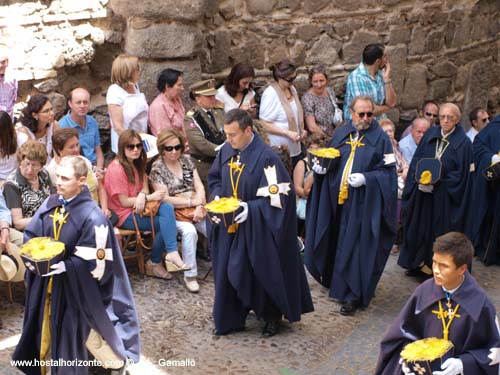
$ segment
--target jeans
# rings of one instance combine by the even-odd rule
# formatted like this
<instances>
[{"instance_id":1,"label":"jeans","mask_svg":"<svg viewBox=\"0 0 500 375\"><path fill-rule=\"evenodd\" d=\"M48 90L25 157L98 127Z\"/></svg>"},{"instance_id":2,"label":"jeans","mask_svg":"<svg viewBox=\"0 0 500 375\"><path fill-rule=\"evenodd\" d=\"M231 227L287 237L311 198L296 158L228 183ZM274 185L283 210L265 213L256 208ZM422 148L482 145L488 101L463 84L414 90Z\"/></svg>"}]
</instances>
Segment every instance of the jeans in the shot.
<instances>
[{"instance_id":1,"label":"jeans","mask_svg":"<svg viewBox=\"0 0 500 375\"><path fill-rule=\"evenodd\" d=\"M169 253L177 250L177 237L176 222L173 207L171 204L162 202L158 212L154 219L155 240L153 246L150 259L155 264L161 263L164 249ZM151 231L151 218L148 216L142 217L136 214L136 220L140 231ZM124 222L121 227L122 229L135 230L133 218L134 213L131 213Z\"/></svg>"}]
</instances>

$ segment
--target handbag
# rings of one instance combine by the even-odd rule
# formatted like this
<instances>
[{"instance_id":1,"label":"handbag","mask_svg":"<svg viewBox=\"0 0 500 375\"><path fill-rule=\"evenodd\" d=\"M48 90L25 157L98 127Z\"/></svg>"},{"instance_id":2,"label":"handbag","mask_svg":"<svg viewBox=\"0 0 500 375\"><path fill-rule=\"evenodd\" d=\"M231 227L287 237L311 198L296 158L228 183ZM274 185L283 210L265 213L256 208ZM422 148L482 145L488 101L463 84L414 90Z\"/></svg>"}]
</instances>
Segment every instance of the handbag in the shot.
<instances>
[{"instance_id":1,"label":"handbag","mask_svg":"<svg viewBox=\"0 0 500 375\"><path fill-rule=\"evenodd\" d=\"M338 126L342 124L343 120L343 113L341 109L338 106L335 99L335 95L333 91L329 88L327 88L327 90L328 96L334 108L334 113L332 117L332 121L335 126Z\"/></svg>"},{"instance_id":2,"label":"handbag","mask_svg":"<svg viewBox=\"0 0 500 375\"><path fill-rule=\"evenodd\" d=\"M151 246L147 246L144 242L144 239L142 238L141 231L138 225L136 217L137 211L136 213L134 209L132 216L134 224L137 243L145 249L150 251L153 247L155 240L154 218L157 214L159 209L162 202L159 200L152 200L147 202L146 201L143 211L139 213L141 217L149 216L151 221L151 231L153 240L153 244Z\"/></svg>"},{"instance_id":3,"label":"handbag","mask_svg":"<svg viewBox=\"0 0 500 375\"><path fill-rule=\"evenodd\" d=\"M118 356L116 354L99 333L92 328L86 342L86 346L89 352L100 362L102 367L106 369L118 369L122 368L125 364L124 360Z\"/></svg>"},{"instance_id":4,"label":"handbag","mask_svg":"<svg viewBox=\"0 0 500 375\"><path fill-rule=\"evenodd\" d=\"M196 208L197 207L185 207L183 208L178 208L174 209L174 210L176 221L187 222L193 222L194 216L194 212ZM176 197L182 197L186 198L186 194L184 193L180 193L173 195ZM192 199L196 193L192 192L190 197L188 198Z\"/></svg>"}]
</instances>

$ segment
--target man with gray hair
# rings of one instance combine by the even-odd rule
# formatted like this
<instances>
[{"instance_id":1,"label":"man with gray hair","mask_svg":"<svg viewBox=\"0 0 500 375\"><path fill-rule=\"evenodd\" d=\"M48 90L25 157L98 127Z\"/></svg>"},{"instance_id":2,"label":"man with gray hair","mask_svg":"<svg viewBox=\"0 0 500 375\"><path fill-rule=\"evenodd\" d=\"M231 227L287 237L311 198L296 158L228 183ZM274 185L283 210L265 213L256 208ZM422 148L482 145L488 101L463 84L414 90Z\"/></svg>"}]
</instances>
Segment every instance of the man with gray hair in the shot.
<instances>
[{"instance_id":1,"label":"man with gray hair","mask_svg":"<svg viewBox=\"0 0 500 375\"><path fill-rule=\"evenodd\" d=\"M419 118L414 119L411 126L410 134L406 137L400 140L399 145L401 151L404 157L409 165L417 148L417 147L424 135L430 127L430 123L428 119L421 117L417 117Z\"/></svg>"},{"instance_id":2,"label":"man with gray hair","mask_svg":"<svg viewBox=\"0 0 500 375\"><path fill-rule=\"evenodd\" d=\"M128 278L119 247L111 225L90 195L85 183L87 171L86 163L81 156L67 156L61 161L56 170L57 194L52 194L40 207L25 230L25 242L35 237L50 237L65 244L64 259L51 266L52 271L40 276L32 266L26 274L26 297L25 314L22 334L13 356L14 360L20 361L17 366L25 373L46 373L40 362L63 360L62 365L50 371L55 374L87 374L87 369L78 366L78 360L88 360L87 348L99 361L108 361L109 368L124 367L127 360L138 361L140 352L138 319ZM99 358L100 349L96 346L95 341L100 342L99 347L109 347L107 358Z\"/></svg>"}]
</instances>

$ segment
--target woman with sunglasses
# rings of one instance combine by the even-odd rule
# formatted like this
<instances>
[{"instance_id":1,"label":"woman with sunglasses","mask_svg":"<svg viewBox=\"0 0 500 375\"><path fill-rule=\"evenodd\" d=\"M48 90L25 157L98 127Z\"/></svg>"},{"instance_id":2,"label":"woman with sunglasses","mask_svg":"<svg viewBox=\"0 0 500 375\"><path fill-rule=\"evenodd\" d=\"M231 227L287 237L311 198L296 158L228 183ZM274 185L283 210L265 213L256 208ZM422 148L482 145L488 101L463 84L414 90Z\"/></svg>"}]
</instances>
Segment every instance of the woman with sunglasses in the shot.
<instances>
[{"instance_id":1,"label":"woman with sunglasses","mask_svg":"<svg viewBox=\"0 0 500 375\"><path fill-rule=\"evenodd\" d=\"M288 60L282 60L270 68L274 80L265 90L261 99L259 116L262 121L262 125L267 133L272 146L281 146L286 145L289 149L292 160L293 168L301 158L301 142L305 137L307 133L304 129L304 116L302 107L293 83L297 76L296 67L292 61Z\"/></svg>"},{"instance_id":2,"label":"woman with sunglasses","mask_svg":"<svg viewBox=\"0 0 500 375\"><path fill-rule=\"evenodd\" d=\"M20 119L21 125L19 130L27 135L29 139L37 140L45 146L48 156L46 162L48 164L52 157L52 135L54 130L59 127L54 115L53 107L48 97L41 95L34 95L29 100L26 107L24 108Z\"/></svg>"},{"instance_id":3,"label":"woman with sunglasses","mask_svg":"<svg viewBox=\"0 0 500 375\"><path fill-rule=\"evenodd\" d=\"M108 197L108 207L118 215L117 227L129 230L135 230L134 214L140 231L152 231L150 217L143 217L139 215L143 210L147 201L163 200L165 193L161 191L150 192L145 167L147 158L140 135L132 129L122 131L118 141L118 155L108 166L105 177L105 186ZM164 279L169 279L173 277L162 264L163 252L167 250L166 265L170 271L183 271L191 269L183 261L177 250L176 229L174 212L171 204L163 202L154 218L154 228L156 235L150 259L146 262L146 274L152 276Z\"/></svg>"},{"instance_id":4,"label":"woman with sunglasses","mask_svg":"<svg viewBox=\"0 0 500 375\"><path fill-rule=\"evenodd\" d=\"M255 77L255 71L253 67L247 64L239 63L234 65L230 73L226 78L223 86L220 87L215 98L224 104L224 112L226 113L235 108L240 108L247 111L253 116L255 116L256 110L255 93L251 86L252 82Z\"/></svg>"},{"instance_id":5,"label":"woman with sunglasses","mask_svg":"<svg viewBox=\"0 0 500 375\"><path fill-rule=\"evenodd\" d=\"M189 157L183 154L185 145L181 134L172 129L166 129L158 136L157 145L160 157L153 164L149 177L154 190L165 192L164 201L173 205L176 212L176 227L182 238L182 253L185 260L191 265L191 270L184 271L184 281L187 288L190 292L195 293L199 291L199 286L196 280L197 273L196 254L196 249L198 237L197 231L206 237L206 227L205 222L206 212L203 206L206 202L204 188L197 171Z\"/></svg>"},{"instance_id":6,"label":"woman with sunglasses","mask_svg":"<svg viewBox=\"0 0 500 375\"><path fill-rule=\"evenodd\" d=\"M11 210L12 222L15 229L23 231L30 222L32 217L48 196L55 191L51 182L47 171L43 167L47 160L47 152L45 147L36 140L29 140L20 147L17 152L17 158L19 166L7 179L4 185L3 192L7 206Z\"/></svg>"}]
</instances>

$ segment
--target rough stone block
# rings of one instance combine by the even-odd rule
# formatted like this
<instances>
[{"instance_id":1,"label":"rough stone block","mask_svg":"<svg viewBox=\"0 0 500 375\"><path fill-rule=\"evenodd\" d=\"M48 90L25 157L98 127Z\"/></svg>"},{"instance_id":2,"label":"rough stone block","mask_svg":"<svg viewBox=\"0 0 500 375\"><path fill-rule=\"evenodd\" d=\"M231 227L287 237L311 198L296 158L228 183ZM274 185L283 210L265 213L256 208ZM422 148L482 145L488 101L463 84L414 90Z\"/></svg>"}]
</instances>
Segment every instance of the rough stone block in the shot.
<instances>
[{"instance_id":1,"label":"rough stone block","mask_svg":"<svg viewBox=\"0 0 500 375\"><path fill-rule=\"evenodd\" d=\"M456 24L454 36L451 45L454 48L461 47L469 43L470 39L470 18L466 17Z\"/></svg>"},{"instance_id":2,"label":"rough stone block","mask_svg":"<svg viewBox=\"0 0 500 375\"><path fill-rule=\"evenodd\" d=\"M403 43L405 44L409 42L410 41L411 33L410 28L406 26L403 26L399 27L399 26L391 29L389 35L389 44L392 45Z\"/></svg>"},{"instance_id":3,"label":"rough stone block","mask_svg":"<svg viewBox=\"0 0 500 375\"><path fill-rule=\"evenodd\" d=\"M251 35L250 37L246 39L243 43L239 43L231 48L231 56L233 61L238 62L245 62L249 64L258 69L262 69L266 67L265 61L265 48L262 41L255 35Z\"/></svg>"},{"instance_id":4,"label":"rough stone block","mask_svg":"<svg viewBox=\"0 0 500 375\"><path fill-rule=\"evenodd\" d=\"M320 32L320 27L314 24L305 24L297 27L296 32L298 38L306 42L307 42L318 37Z\"/></svg>"},{"instance_id":5,"label":"rough stone block","mask_svg":"<svg viewBox=\"0 0 500 375\"><path fill-rule=\"evenodd\" d=\"M372 43L376 43L380 42L380 38L378 34L374 32L364 31L356 31L353 36L350 42L344 44L343 51L343 55L345 63L349 64L353 64L358 63L362 60L362 52L366 45Z\"/></svg>"},{"instance_id":6,"label":"rough stone block","mask_svg":"<svg viewBox=\"0 0 500 375\"><path fill-rule=\"evenodd\" d=\"M222 16L225 20L230 20L234 18L236 14L236 10L234 2L234 0L227 0L220 3L219 7L219 11Z\"/></svg>"},{"instance_id":7,"label":"rough stone block","mask_svg":"<svg viewBox=\"0 0 500 375\"><path fill-rule=\"evenodd\" d=\"M165 20L200 20L204 17L205 8L207 4L207 0L192 0L188 1L168 0L163 0L159 1L155 0L111 0L109 6L115 13L124 17L129 17L136 16L148 18L153 18Z\"/></svg>"},{"instance_id":8,"label":"rough stone block","mask_svg":"<svg viewBox=\"0 0 500 375\"><path fill-rule=\"evenodd\" d=\"M420 108L422 105L427 93L427 67L424 65L412 65L408 70L403 92L401 100L401 104L404 109L413 109Z\"/></svg>"},{"instance_id":9,"label":"rough stone block","mask_svg":"<svg viewBox=\"0 0 500 375\"><path fill-rule=\"evenodd\" d=\"M317 42L313 46L308 52L306 60L306 64L334 64L338 59L338 55L337 51L340 51L342 44L338 41L331 38L326 34L323 34Z\"/></svg>"},{"instance_id":10,"label":"rough stone block","mask_svg":"<svg viewBox=\"0 0 500 375\"><path fill-rule=\"evenodd\" d=\"M121 50L120 46L116 44L106 43L100 46L96 46L95 56L90 64L90 68L92 72L92 75L99 79L109 79L111 70L112 63L115 57L120 54Z\"/></svg>"},{"instance_id":11,"label":"rough stone block","mask_svg":"<svg viewBox=\"0 0 500 375\"><path fill-rule=\"evenodd\" d=\"M440 77L452 77L456 74L457 70L457 69L456 65L451 62L447 60L443 61L441 61L437 63L431 67L431 71L435 74Z\"/></svg>"},{"instance_id":12,"label":"rough stone block","mask_svg":"<svg viewBox=\"0 0 500 375\"><path fill-rule=\"evenodd\" d=\"M278 9L287 8L293 11L294 10L298 9L300 7L301 1L299 0L278 0L278 1L277 5Z\"/></svg>"},{"instance_id":13,"label":"rough stone block","mask_svg":"<svg viewBox=\"0 0 500 375\"><path fill-rule=\"evenodd\" d=\"M362 26L362 21L357 19L351 19L347 21L338 21L334 23L334 28L336 33L340 36L346 36L350 34L355 30L359 30Z\"/></svg>"},{"instance_id":14,"label":"rough stone block","mask_svg":"<svg viewBox=\"0 0 500 375\"><path fill-rule=\"evenodd\" d=\"M429 87L429 91L427 97L428 100L442 100L452 94L451 90L452 84L452 80L447 78L439 79L430 82Z\"/></svg>"},{"instance_id":15,"label":"rough stone block","mask_svg":"<svg viewBox=\"0 0 500 375\"><path fill-rule=\"evenodd\" d=\"M432 30L428 35L426 41L426 47L425 51L428 52L438 51L442 49L444 45L444 35L443 31L439 30Z\"/></svg>"},{"instance_id":16,"label":"rough stone block","mask_svg":"<svg viewBox=\"0 0 500 375\"><path fill-rule=\"evenodd\" d=\"M49 79L34 85L35 89L36 89L41 93L47 93L54 90L58 87L59 84L57 80L53 79Z\"/></svg>"},{"instance_id":17,"label":"rough stone block","mask_svg":"<svg viewBox=\"0 0 500 375\"><path fill-rule=\"evenodd\" d=\"M139 83L139 86L142 92L145 93L148 103L151 103L152 101L159 93L156 87L157 79L158 76L161 71L167 68L171 68L179 70L183 72L183 78L185 87L187 88L193 83L201 79L201 69L199 59L197 58L191 60L165 61L161 62L145 61L140 61L141 75ZM191 105L187 98L188 93L186 89L184 101L186 108L190 108Z\"/></svg>"},{"instance_id":18,"label":"rough stone block","mask_svg":"<svg viewBox=\"0 0 500 375\"><path fill-rule=\"evenodd\" d=\"M59 119L66 113L67 103L65 96L61 94L54 92L53 92L46 94L49 99L53 107L54 114L56 119Z\"/></svg>"},{"instance_id":19,"label":"rough stone block","mask_svg":"<svg viewBox=\"0 0 500 375\"><path fill-rule=\"evenodd\" d=\"M229 55L231 46L231 36L230 32L226 31L215 31L214 37L213 48L210 49L210 63L207 67L207 72L214 72L219 71L230 65Z\"/></svg>"},{"instance_id":20,"label":"rough stone block","mask_svg":"<svg viewBox=\"0 0 500 375\"><path fill-rule=\"evenodd\" d=\"M190 57L196 54L200 45L201 39L201 35L197 28L191 26L166 24L155 24L148 28L130 31L127 34L125 42L125 51L133 55L143 58L183 58Z\"/></svg>"},{"instance_id":21,"label":"rough stone block","mask_svg":"<svg viewBox=\"0 0 500 375\"><path fill-rule=\"evenodd\" d=\"M427 32L424 28L420 26L416 26L413 30L411 37L411 41L409 47L409 54L412 55L416 55L424 53L425 49L425 44Z\"/></svg>"},{"instance_id":22,"label":"rough stone block","mask_svg":"<svg viewBox=\"0 0 500 375\"><path fill-rule=\"evenodd\" d=\"M304 9L305 13L309 14L314 13L319 11L327 5L331 1L327 0L306 0L308 1L304 1Z\"/></svg>"},{"instance_id":23,"label":"rough stone block","mask_svg":"<svg viewBox=\"0 0 500 375\"><path fill-rule=\"evenodd\" d=\"M246 0L247 8L247 9L251 15L265 15L271 12L273 8L276 4L276 0Z\"/></svg>"},{"instance_id":24,"label":"rough stone block","mask_svg":"<svg viewBox=\"0 0 500 375\"><path fill-rule=\"evenodd\" d=\"M386 47L387 54L391 69L391 76L392 84L398 98L398 104L401 99L401 94L403 91L403 84L405 76L407 63L407 56L406 45L401 44L396 46L390 46Z\"/></svg>"}]
</instances>

